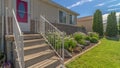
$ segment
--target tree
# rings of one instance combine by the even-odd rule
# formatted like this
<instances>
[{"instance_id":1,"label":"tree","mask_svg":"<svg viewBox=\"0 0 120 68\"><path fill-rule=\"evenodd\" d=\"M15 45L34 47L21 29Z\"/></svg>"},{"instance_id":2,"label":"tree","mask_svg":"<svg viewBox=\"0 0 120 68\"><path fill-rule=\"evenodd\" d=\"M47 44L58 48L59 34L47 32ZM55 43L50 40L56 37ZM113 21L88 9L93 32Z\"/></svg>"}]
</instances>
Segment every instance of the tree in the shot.
<instances>
[{"instance_id":1,"label":"tree","mask_svg":"<svg viewBox=\"0 0 120 68\"><path fill-rule=\"evenodd\" d=\"M106 35L110 37L113 37L118 35L117 20L116 17L116 13L114 12L112 12L108 15L107 22Z\"/></svg>"},{"instance_id":2,"label":"tree","mask_svg":"<svg viewBox=\"0 0 120 68\"><path fill-rule=\"evenodd\" d=\"M102 13L99 9L95 11L97 12L94 13L93 22L93 27L92 25L93 32L95 32L99 34L101 36L103 36L103 22L102 17Z\"/></svg>"},{"instance_id":3,"label":"tree","mask_svg":"<svg viewBox=\"0 0 120 68\"><path fill-rule=\"evenodd\" d=\"M120 34L120 14L119 16L119 20L118 24L119 36Z\"/></svg>"}]
</instances>

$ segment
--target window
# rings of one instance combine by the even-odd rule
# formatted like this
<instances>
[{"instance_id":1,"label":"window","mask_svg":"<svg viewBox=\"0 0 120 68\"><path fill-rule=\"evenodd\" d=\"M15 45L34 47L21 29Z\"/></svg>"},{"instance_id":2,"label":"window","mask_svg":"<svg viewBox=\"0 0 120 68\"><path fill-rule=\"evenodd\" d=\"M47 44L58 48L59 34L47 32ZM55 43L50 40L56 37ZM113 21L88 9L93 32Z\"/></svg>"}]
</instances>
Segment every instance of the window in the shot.
<instances>
[{"instance_id":1,"label":"window","mask_svg":"<svg viewBox=\"0 0 120 68\"><path fill-rule=\"evenodd\" d=\"M70 15L70 24L74 24L75 20L74 21L75 16L74 15Z\"/></svg>"},{"instance_id":2,"label":"window","mask_svg":"<svg viewBox=\"0 0 120 68\"><path fill-rule=\"evenodd\" d=\"M59 22L62 23L66 23L66 13L62 11L59 11Z\"/></svg>"}]
</instances>

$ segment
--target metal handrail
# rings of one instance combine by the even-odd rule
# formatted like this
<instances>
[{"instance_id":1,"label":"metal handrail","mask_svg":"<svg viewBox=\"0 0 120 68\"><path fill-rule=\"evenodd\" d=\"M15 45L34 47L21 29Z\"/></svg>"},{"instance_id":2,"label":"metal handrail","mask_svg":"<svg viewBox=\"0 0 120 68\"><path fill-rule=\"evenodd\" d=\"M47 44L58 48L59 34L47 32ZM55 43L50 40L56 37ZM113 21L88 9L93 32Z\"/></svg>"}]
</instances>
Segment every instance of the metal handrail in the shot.
<instances>
[{"instance_id":1,"label":"metal handrail","mask_svg":"<svg viewBox=\"0 0 120 68\"><path fill-rule=\"evenodd\" d=\"M63 68L64 66L64 33L62 32L49 22L45 17L41 16L40 17L40 32L43 37L48 43L50 46L58 56L58 58L59 56L61 61Z\"/></svg>"},{"instance_id":2,"label":"metal handrail","mask_svg":"<svg viewBox=\"0 0 120 68\"><path fill-rule=\"evenodd\" d=\"M20 68L25 68L24 59L24 49L23 51L24 46L23 39L23 35L17 20L16 15L14 11L15 10L12 10L13 16L13 32L15 45L18 59L18 63Z\"/></svg>"},{"instance_id":3,"label":"metal handrail","mask_svg":"<svg viewBox=\"0 0 120 68\"><path fill-rule=\"evenodd\" d=\"M60 33L62 33L60 30L53 25L46 19L42 16L39 17L43 18L48 24L49 22L49 26L50 25Z\"/></svg>"}]
</instances>

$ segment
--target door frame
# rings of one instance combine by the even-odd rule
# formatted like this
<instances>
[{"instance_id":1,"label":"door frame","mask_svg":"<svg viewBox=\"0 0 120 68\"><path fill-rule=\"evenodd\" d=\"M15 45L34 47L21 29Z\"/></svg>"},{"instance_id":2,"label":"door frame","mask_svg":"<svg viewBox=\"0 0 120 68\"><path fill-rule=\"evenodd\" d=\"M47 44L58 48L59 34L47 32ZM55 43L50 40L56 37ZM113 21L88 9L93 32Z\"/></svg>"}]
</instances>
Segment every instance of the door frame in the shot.
<instances>
[{"instance_id":1,"label":"door frame","mask_svg":"<svg viewBox=\"0 0 120 68\"><path fill-rule=\"evenodd\" d=\"M24 1L28 2L28 12L27 16L28 14L28 19L27 23L25 23L19 22L20 27L23 33L24 32L30 32L30 0L21 0ZM15 12L17 12L17 6L16 8L17 4L16 1L18 0L14 0L14 6L13 7Z\"/></svg>"}]
</instances>

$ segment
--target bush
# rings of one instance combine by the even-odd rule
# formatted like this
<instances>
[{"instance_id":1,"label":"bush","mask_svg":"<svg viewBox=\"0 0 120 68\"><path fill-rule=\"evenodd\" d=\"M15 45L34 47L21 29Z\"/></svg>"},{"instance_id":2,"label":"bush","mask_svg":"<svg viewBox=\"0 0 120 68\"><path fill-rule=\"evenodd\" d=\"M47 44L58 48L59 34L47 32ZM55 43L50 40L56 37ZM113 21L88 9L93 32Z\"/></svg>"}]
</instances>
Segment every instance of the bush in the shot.
<instances>
[{"instance_id":1,"label":"bush","mask_svg":"<svg viewBox=\"0 0 120 68\"><path fill-rule=\"evenodd\" d=\"M79 42L79 40L87 38L86 37L86 35L85 34L80 32L77 32L73 34L74 39L78 42Z\"/></svg>"},{"instance_id":2,"label":"bush","mask_svg":"<svg viewBox=\"0 0 120 68\"><path fill-rule=\"evenodd\" d=\"M70 51L71 53L76 46L77 46L77 42L72 38L68 37L65 37L64 42L64 48Z\"/></svg>"},{"instance_id":3,"label":"bush","mask_svg":"<svg viewBox=\"0 0 120 68\"><path fill-rule=\"evenodd\" d=\"M84 39L80 40L79 41L78 43L82 45L86 45L85 46L87 45L86 40L82 40Z\"/></svg>"},{"instance_id":4,"label":"bush","mask_svg":"<svg viewBox=\"0 0 120 68\"><path fill-rule=\"evenodd\" d=\"M99 39L95 37L91 37L90 40L91 43L96 43L100 40Z\"/></svg>"},{"instance_id":5,"label":"bush","mask_svg":"<svg viewBox=\"0 0 120 68\"><path fill-rule=\"evenodd\" d=\"M98 39L99 39L99 34L98 34L94 32L88 32L88 36L90 37L94 37Z\"/></svg>"},{"instance_id":6,"label":"bush","mask_svg":"<svg viewBox=\"0 0 120 68\"><path fill-rule=\"evenodd\" d=\"M0 52L0 59L1 61L4 57L4 53Z\"/></svg>"},{"instance_id":7,"label":"bush","mask_svg":"<svg viewBox=\"0 0 120 68\"><path fill-rule=\"evenodd\" d=\"M119 31L119 36L120 34L120 29Z\"/></svg>"},{"instance_id":8,"label":"bush","mask_svg":"<svg viewBox=\"0 0 120 68\"><path fill-rule=\"evenodd\" d=\"M77 44L77 42L72 38L71 37L69 41L69 45L71 48L75 48Z\"/></svg>"},{"instance_id":9,"label":"bush","mask_svg":"<svg viewBox=\"0 0 120 68\"><path fill-rule=\"evenodd\" d=\"M64 48L67 49L69 48L69 37L65 37L64 40Z\"/></svg>"},{"instance_id":10,"label":"bush","mask_svg":"<svg viewBox=\"0 0 120 68\"><path fill-rule=\"evenodd\" d=\"M90 41L90 36L86 36L85 40L86 40Z\"/></svg>"},{"instance_id":11,"label":"bush","mask_svg":"<svg viewBox=\"0 0 120 68\"><path fill-rule=\"evenodd\" d=\"M48 34L47 32L47 38L50 43L54 48L59 49L61 48L62 43L61 36L56 32L52 32L54 33L49 32Z\"/></svg>"}]
</instances>

